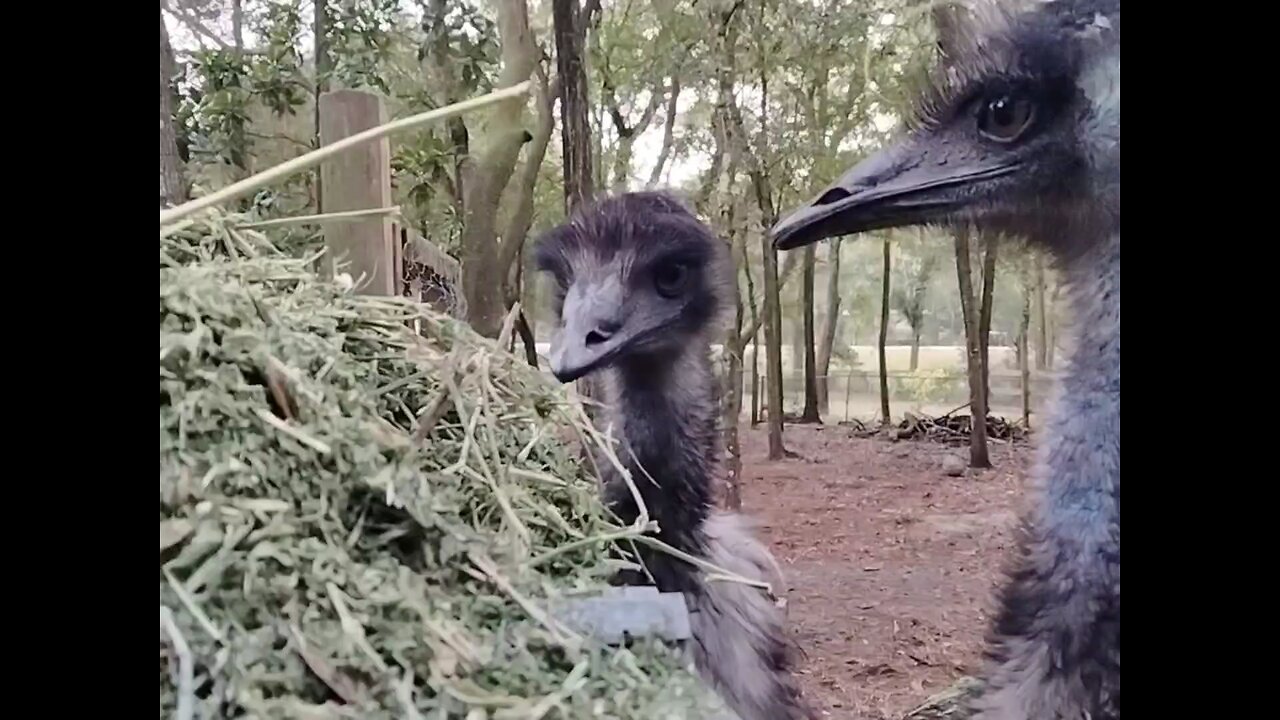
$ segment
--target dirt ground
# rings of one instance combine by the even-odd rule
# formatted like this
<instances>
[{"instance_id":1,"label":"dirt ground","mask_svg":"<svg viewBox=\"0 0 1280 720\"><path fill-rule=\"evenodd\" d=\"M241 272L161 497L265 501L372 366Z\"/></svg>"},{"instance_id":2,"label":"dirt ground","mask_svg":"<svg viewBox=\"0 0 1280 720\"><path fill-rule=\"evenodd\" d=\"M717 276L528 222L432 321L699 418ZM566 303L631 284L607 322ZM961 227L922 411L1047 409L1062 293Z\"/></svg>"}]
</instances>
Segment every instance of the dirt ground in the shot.
<instances>
[{"instance_id":1,"label":"dirt ground","mask_svg":"<svg viewBox=\"0 0 1280 720\"><path fill-rule=\"evenodd\" d=\"M788 426L784 442L799 458L769 463L764 426L747 431L744 423L744 512L756 518L786 575L790 626L805 654L801 669L805 694L827 717L863 720L897 720L933 694L980 668L982 642L995 589L1010 548L1012 526L1022 499L1021 482L1030 457L1029 445L991 444L993 469L949 478L940 467L948 452L967 458L967 450L926 442L854 438L846 427Z\"/></svg>"}]
</instances>

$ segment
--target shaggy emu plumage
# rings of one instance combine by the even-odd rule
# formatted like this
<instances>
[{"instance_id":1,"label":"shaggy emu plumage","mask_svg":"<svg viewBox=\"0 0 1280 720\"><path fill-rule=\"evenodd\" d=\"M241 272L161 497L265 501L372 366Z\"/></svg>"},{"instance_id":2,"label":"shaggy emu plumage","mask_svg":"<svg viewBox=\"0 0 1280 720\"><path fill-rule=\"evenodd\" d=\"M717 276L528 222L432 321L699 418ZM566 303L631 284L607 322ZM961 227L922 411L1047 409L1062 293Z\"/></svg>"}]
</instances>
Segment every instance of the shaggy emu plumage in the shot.
<instances>
[{"instance_id":1,"label":"shaggy emu plumage","mask_svg":"<svg viewBox=\"0 0 1280 720\"><path fill-rule=\"evenodd\" d=\"M1036 504L1024 524L1013 569L1003 589L990 643L991 664L973 708L975 720L1114 720L1120 717L1120 5L1118 0L1033 0L1016 5L974 4L934 89L922 104L918 123L903 139L854 167L810 204L782 220L774 229L775 245L786 250L838 235L921 224L974 225L985 231L1017 234L1052 252L1068 283L1075 325L1069 365L1059 383L1053 411L1043 430L1033 477Z\"/></svg>"},{"instance_id":2,"label":"shaggy emu plumage","mask_svg":"<svg viewBox=\"0 0 1280 720\"><path fill-rule=\"evenodd\" d=\"M673 547L748 578L765 580L780 588L780 574L772 556L740 515L713 509L711 491L720 453L715 383L710 357L711 338L727 300L733 270L727 246L675 199L661 192L621 194L580 210L540 240L535 253L538 267L556 279L555 316L559 319L550 354L553 373L564 383L594 373L601 381L606 418L623 445L619 456L629 471L652 518L659 523L659 538ZM708 581L701 570L662 551L642 551L642 561L661 591L683 591L690 606L695 666L742 720L797 720L813 717L801 700L791 670L791 657L782 612L763 590L736 582ZM606 500L624 521L633 521L640 511L622 478L610 477L605 482ZM643 574L624 577L623 582L645 584Z\"/></svg>"}]
</instances>

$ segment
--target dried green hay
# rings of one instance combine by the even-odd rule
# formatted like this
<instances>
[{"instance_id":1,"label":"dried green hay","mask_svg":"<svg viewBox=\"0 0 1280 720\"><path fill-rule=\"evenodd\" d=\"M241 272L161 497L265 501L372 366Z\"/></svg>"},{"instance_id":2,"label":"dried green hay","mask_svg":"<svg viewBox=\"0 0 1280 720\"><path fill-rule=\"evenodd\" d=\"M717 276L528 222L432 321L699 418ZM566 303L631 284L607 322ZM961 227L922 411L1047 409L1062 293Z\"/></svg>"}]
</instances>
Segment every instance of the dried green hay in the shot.
<instances>
[{"instance_id":1,"label":"dried green hay","mask_svg":"<svg viewBox=\"0 0 1280 720\"><path fill-rule=\"evenodd\" d=\"M962 677L950 686L930 697L905 715L903 720L967 720L971 712L970 704L977 696L983 685L978 679L970 677Z\"/></svg>"},{"instance_id":2,"label":"dried green hay","mask_svg":"<svg viewBox=\"0 0 1280 720\"><path fill-rule=\"evenodd\" d=\"M606 444L563 388L463 325L407 301L359 296L312 273L315 258L295 258L230 217L206 211L160 233L160 714L180 718L693 718L724 717L721 702L703 688L677 651L648 641L624 649L602 647L558 624L546 610L557 599L600 589L617 565L617 542L639 535L644 527L620 527L599 502L596 471L575 448Z\"/></svg>"}]
</instances>

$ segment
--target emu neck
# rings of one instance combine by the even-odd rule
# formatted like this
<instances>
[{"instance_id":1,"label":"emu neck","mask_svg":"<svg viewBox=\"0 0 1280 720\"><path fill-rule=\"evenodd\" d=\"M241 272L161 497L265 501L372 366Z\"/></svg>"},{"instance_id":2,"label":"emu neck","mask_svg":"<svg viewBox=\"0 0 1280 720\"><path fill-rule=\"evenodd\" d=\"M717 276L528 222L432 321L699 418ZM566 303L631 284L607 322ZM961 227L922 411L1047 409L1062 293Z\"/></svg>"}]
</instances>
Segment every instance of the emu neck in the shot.
<instances>
[{"instance_id":1,"label":"emu neck","mask_svg":"<svg viewBox=\"0 0 1280 720\"><path fill-rule=\"evenodd\" d=\"M1040 509L1041 526L1049 537L1073 546L1080 554L1075 557L1082 561L1097 553L1118 552L1120 501L1120 234L1118 228L1083 254L1068 260L1064 267L1073 317L1074 330L1068 366L1063 375L1055 409L1043 434L1046 443L1040 448L1038 473L1044 492Z\"/></svg>"},{"instance_id":2,"label":"emu neck","mask_svg":"<svg viewBox=\"0 0 1280 720\"><path fill-rule=\"evenodd\" d=\"M605 379L606 402L614 431L623 443L619 459L627 466L651 516L659 524L659 538L683 551L698 552L702 550L701 526L709 513L713 472L718 442L716 407L708 343L696 340L674 357L632 359L609 371ZM629 491L622 482L613 482L607 489L608 498L623 521L631 521L639 514Z\"/></svg>"}]
</instances>

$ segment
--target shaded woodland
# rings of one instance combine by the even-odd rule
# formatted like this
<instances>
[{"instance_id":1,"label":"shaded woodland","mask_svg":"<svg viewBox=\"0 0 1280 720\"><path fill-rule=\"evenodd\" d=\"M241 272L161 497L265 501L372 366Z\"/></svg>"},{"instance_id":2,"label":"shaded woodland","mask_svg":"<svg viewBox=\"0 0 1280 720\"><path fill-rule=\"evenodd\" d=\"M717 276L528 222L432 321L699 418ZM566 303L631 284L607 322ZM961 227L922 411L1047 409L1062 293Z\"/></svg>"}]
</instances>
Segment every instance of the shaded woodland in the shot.
<instances>
[{"instance_id":1,"label":"shaded woodland","mask_svg":"<svg viewBox=\"0 0 1280 720\"><path fill-rule=\"evenodd\" d=\"M972 467L990 466L986 423L993 407L1013 408L997 425L1034 426L1042 380L1054 366L1061 316L1059 283L1045 259L1008 238L910 229L778 254L766 234L775 221L898 130L921 69L935 60L946 33L946 19L909 0L790 2L783 0L415 0L223 0L162 0L160 11L161 207L172 206L311 150L320 144L319 95L338 89L370 90L384 97L394 119L530 80L531 96L392 139L392 186L400 220L459 263L458 313L482 334L494 336L516 302L524 310L512 347L535 363L549 325L542 281L529 265L528 243L572 208L603 194L643 188L669 188L679 193L731 248L738 267L736 307L718 349L731 506L740 500L740 426L766 424L769 459L786 458L788 424L848 422L868 432L911 434L925 405L972 418L964 431ZM321 213L320 172L300 174L241 201L239 210L267 220ZM298 224L289 235L298 246L320 243L321 228ZM869 413L849 412L855 387L876 397Z\"/></svg>"}]
</instances>

